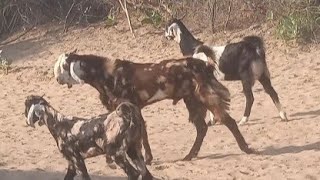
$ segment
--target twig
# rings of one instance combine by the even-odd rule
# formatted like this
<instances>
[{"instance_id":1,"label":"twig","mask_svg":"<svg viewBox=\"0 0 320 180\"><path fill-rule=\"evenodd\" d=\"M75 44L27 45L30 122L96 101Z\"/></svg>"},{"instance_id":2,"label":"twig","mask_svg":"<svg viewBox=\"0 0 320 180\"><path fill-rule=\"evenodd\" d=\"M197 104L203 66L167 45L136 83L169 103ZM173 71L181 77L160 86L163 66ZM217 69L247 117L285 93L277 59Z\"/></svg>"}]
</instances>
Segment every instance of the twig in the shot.
<instances>
[{"instance_id":1,"label":"twig","mask_svg":"<svg viewBox=\"0 0 320 180\"><path fill-rule=\"evenodd\" d=\"M210 3L208 7L209 7L210 14L210 18L211 22L210 21L212 33L216 32L215 31L215 24L216 14L217 0L214 0L213 5L210 0L209 3Z\"/></svg>"},{"instance_id":2,"label":"twig","mask_svg":"<svg viewBox=\"0 0 320 180\"><path fill-rule=\"evenodd\" d=\"M225 23L224 29L225 31L228 25L231 13L232 7L232 0L229 0L228 14L227 19Z\"/></svg>"},{"instance_id":3,"label":"twig","mask_svg":"<svg viewBox=\"0 0 320 180\"><path fill-rule=\"evenodd\" d=\"M75 0L73 0L73 2L65 18L64 28L63 32L67 32L67 20L69 16L69 15L71 12L75 4Z\"/></svg>"},{"instance_id":4,"label":"twig","mask_svg":"<svg viewBox=\"0 0 320 180\"><path fill-rule=\"evenodd\" d=\"M0 43L0 46L3 46L8 44L17 40L28 33L29 32L36 26L34 24L33 26L17 37L9 41L2 43Z\"/></svg>"},{"instance_id":5,"label":"twig","mask_svg":"<svg viewBox=\"0 0 320 180\"><path fill-rule=\"evenodd\" d=\"M135 35L132 27L130 18L129 13L127 7L127 2L128 1L124 0L123 4L121 0L118 0L122 8L126 15L128 22L130 30L134 38L135 38Z\"/></svg>"}]
</instances>

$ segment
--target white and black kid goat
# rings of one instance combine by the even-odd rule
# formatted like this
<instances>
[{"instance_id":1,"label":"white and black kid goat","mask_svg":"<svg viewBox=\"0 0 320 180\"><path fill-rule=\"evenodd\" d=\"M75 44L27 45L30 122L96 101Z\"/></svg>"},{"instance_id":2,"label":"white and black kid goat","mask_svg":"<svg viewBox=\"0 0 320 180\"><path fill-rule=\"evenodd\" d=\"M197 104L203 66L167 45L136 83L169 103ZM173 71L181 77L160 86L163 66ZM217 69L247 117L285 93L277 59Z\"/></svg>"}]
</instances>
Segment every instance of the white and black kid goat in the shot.
<instances>
[{"instance_id":1,"label":"white and black kid goat","mask_svg":"<svg viewBox=\"0 0 320 180\"><path fill-rule=\"evenodd\" d=\"M271 84L270 75L266 62L264 44L262 38L255 36L245 36L240 42L232 43L222 46L207 46L201 41L196 39L179 19L172 19L167 25L165 29L165 37L168 39L174 40L179 43L181 52L185 56L192 56L203 60L214 65L217 71L214 72L217 79L221 80L232 81L240 80L242 83L243 89L246 99L246 105L243 117L239 123L240 125L246 123L249 118L254 100L252 89L252 87L257 79L262 85L266 93L269 94L279 112L280 118L286 121L287 117L280 102L278 95ZM213 116L211 116L211 121L213 121Z\"/></svg>"},{"instance_id":2,"label":"white and black kid goat","mask_svg":"<svg viewBox=\"0 0 320 180\"><path fill-rule=\"evenodd\" d=\"M133 180L137 179L142 174L142 179L149 180L153 179L145 164L141 153L142 143L143 120L140 111L138 107L128 102L122 102L111 114L104 114L91 119L87 119L74 117L70 119L66 117L53 108L43 97L31 95L25 101L25 115L27 118L27 125L33 127L37 121L39 125L45 124L48 128L51 134L55 140L60 151L68 162L68 169L64 179L67 180L73 180L76 175L77 171L81 173L82 179L86 180L90 179L84 160L91 157L106 154L107 162L110 162L110 157L127 173L128 179ZM126 155L129 156L134 165L133 167Z\"/></svg>"}]
</instances>

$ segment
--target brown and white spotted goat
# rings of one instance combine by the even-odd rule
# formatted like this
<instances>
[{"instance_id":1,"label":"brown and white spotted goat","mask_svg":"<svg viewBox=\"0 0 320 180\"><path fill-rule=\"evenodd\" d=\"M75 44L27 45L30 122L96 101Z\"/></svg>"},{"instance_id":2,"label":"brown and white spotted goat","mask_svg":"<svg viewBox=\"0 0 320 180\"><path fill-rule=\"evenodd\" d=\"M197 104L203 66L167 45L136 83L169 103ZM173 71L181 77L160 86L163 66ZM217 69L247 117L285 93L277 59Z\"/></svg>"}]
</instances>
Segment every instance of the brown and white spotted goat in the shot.
<instances>
[{"instance_id":1,"label":"brown and white spotted goat","mask_svg":"<svg viewBox=\"0 0 320 180\"><path fill-rule=\"evenodd\" d=\"M142 174L142 179L151 180L152 176L146 166L141 152L142 144L142 130L144 122L140 113L140 109L131 103L127 102L121 103L112 113L103 115L90 119L79 118L75 117L71 118L67 118L52 107L43 97L31 95L26 98L25 105L25 115L27 118L27 124L33 127L36 122L40 125L46 124L51 134L55 140L60 151L68 161L68 169L64 179L67 180L73 180L76 175L76 171L80 172L83 179L88 180L90 179L84 160L88 158L104 154L112 157L115 161L126 173L129 179L138 179L139 175ZM137 168L136 170L129 162L126 155L128 155Z\"/></svg>"},{"instance_id":2,"label":"brown and white spotted goat","mask_svg":"<svg viewBox=\"0 0 320 180\"><path fill-rule=\"evenodd\" d=\"M164 60L159 63L149 63L141 64L119 59L113 60L103 57L92 55L80 55L73 53L60 55L55 65L54 72L56 80L61 84L67 84L69 88L74 84L81 84L86 83L97 89L100 94L100 99L105 107L109 110L113 110L119 101L125 99L135 104L141 108L159 101L166 99L172 99L174 105L183 98L189 113L189 119L195 126L197 131L197 135L194 143L189 153L183 160L190 160L198 154L204 138L207 132L208 127L204 120L207 109L213 113L217 119L227 126L234 136L241 150L247 153L253 152L248 146L239 130L235 120L228 114L229 104L229 92L213 75L213 67L207 66L205 62L194 58L188 58ZM146 131L144 131L143 144L146 151L146 162L150 163L152 156Z\"/></svg>"}]
</instances>

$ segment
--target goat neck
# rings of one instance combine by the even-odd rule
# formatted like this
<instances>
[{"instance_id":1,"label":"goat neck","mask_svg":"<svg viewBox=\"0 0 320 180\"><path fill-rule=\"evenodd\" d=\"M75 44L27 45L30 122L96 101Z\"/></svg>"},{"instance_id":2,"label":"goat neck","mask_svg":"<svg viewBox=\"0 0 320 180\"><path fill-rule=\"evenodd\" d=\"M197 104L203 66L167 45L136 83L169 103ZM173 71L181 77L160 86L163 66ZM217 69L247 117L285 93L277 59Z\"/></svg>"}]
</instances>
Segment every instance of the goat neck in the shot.
<instances>
[{"instance_id":1,"label":"goat neck","mask_svg":"<svg viewBox=\"0 0 320 180\"><path fill-rule=\"evenodd\" d=\"M184 56L192 56L197 46L202 45L203 43L202 41L198 40L186 29L182 30L181 30L179 46L181 51Z\"/></svg>"},{"instance_id":2,"label":"goat neck","mask_svg":"<svg viewBox=\"0 0 320 180\"><path fill-rule=\"evenodd\" d=\"M63 115L59 112L50 106L45 106L46 111L45 112L43 116L43 120L42 121L48 128L50 132L54 138L58 137L58 133L55 128L58 123L61 123L65 119Z\"/></svg>"}]
</instances>

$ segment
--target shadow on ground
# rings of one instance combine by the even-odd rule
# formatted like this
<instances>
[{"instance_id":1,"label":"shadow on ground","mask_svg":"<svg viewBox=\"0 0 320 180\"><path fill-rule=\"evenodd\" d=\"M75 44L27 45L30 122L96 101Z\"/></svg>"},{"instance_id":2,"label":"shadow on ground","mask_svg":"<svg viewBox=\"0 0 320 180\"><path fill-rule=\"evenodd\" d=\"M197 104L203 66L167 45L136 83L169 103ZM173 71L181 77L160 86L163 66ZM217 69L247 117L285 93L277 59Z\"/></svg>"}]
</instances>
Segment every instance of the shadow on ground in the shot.
<instances>
[{"instance_id":1,"label":"shadow on ground","mask_svg":"<svg viewBox=\"0 0 320 180\"><path fill-rule=\"evenodd\" d=\"M299 153L305 151L313 150L318 151L320 150L320 140L319 142L315 142L313 143L300 146L298 146L292 145L279 148L276 148L272 146L266 147L264 150L260 151L260 154L265 155L269 155L274 156L284 154L294 154Z\"/></svg>"},{"instance_id":2,"label":"shadow on ground","mask_svg":"<svg viewBox=\"0 0 320 180\"><path fill-rule=\"evenodd\" d=\"M59 180L63 179L65 174L61 172L47 172L34 170L34 171L14 170L7 170L1 169L0 172L0 179L3 180ZM90 175L91 179L94 180L125 180L128 178L123 177L105 176ZM81 179L78 175L76 179L76 180L80 180Z\"/></svg>"}]
</instances>

